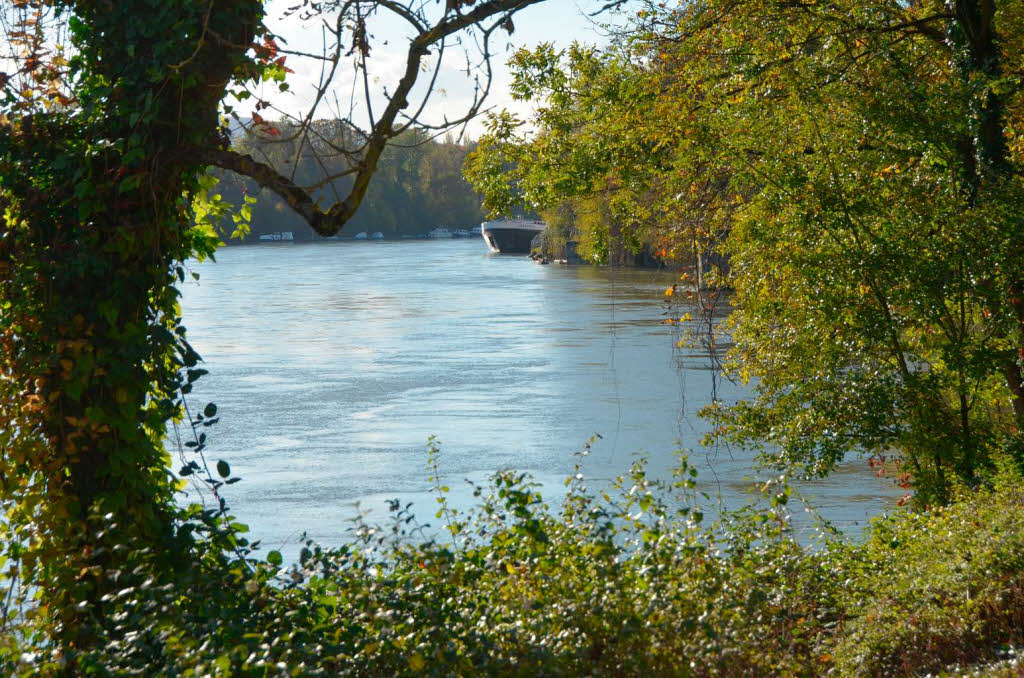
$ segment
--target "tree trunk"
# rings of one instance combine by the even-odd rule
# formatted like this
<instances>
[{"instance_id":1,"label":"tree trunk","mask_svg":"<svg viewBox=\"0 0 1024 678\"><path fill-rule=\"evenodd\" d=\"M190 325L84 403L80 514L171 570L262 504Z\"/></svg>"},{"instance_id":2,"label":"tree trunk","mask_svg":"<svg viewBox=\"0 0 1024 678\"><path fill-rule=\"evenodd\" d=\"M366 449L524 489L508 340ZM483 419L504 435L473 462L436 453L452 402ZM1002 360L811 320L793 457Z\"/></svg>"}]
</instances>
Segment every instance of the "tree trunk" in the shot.
<instances>
[{"instance_id":1,"label":"tree trunk","mask_svg":"<svg viewBox=\"0 0 1024 678\"><path fill-rule=\"evenodd\" d=\"M0 297L8 307L0 316L2 373L27 386L23 402L2 402L29 422L24 433L39 441L42 451L22 465L0 466L18 474L15 494L37 509L26 514L26 571L33 568L55 644L62 649L73 674L75 654L88 649L114 623L104 614L103 595L137 583L133 578L169 575L184 556L175 535L173 486L163 441L168 421L180 413L179 372L191 360L176 310L178 265L209 244L192 231L192 216L182 199L206 167L183 149L220 144L218 106L254 38L263 12L259 0L155 3L146 0L82 1L74 3L73 37L80 66L75 115L26 115L15 121L0 150L5 178L0 206L14 216L0 240ZM15 484L5 477L5 494ZM141 564L145 574L131 574Z\"/></svg>"},{"instance_id":2,"label":"tree trunk","mask_svg":"<svg viewBox=\"0 0 1024 678\"><path fill-rule=\"evenodd\" d=\"M973 203L981 191L999 192L1008 182L1012 171L1005 133L1006 94L1000 94L986 85L1002 76L1003 70L994 22L996 7L992 0L955 0L954 5L955 21L954 44L965 52L961 57L960 68L968 82L978 79L985 88L984 94L976 99L973 112L975 117L974 137L963 144L964 163L970 175L968 179ZM1024 431L1024 321L1024 279L1011 279L1007 289L1007 302L1019 321L1014 335L1019 359L1002 364L1000 368L1005 377L1018 429Z\"/></svg>"}]
</instances>

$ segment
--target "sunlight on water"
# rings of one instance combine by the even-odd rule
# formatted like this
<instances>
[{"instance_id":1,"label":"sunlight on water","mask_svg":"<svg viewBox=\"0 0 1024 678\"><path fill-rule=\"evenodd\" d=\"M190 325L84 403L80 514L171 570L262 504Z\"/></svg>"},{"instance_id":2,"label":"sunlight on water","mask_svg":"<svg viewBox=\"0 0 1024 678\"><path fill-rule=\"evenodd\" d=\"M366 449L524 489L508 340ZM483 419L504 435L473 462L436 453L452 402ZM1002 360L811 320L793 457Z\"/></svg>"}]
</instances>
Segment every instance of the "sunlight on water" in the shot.
<instances>
[{"instance_id":1,"label":"sunlight on water","mask_svg":"<svg viewBox=\"0 0 1024 678\"><path fill-rule=\"evenodd\" d=\"M209 457L228 460L244 481L227 489L233 510L267 546L293 550L302 531L329 545L344 541L357 501L379 514L387 498L413 501L422 520L432 519L436 506L427 492L425 442L432 433L443 441L442 466L457 505L472 499L461 478L483 481L495 469L511 467L530 471L556 495L577 451L592 434L601 434L584 469L597 482L625 471L638 452L648 455L653 472L668 476L679 440L700 470L704 489L731 506L740 505L756 471L748 455L723 449L712 454L698 446L704 427L692 414L708 401L712 375L700 359L678 361L673 328L661 325L664 287L674 279L665 272L534 265L527 257L490 256L480 240L464 241L274 245L227 248L218 253L218 262L192 266L202 279L184 286L182 306L190 338L211 372L197 384L193 402L217 402L222 422L210 430ZM856 460L828 480L801 485L828 517L855 533L868 517L890 506L902 493ZM743 396L744 389L726 382L718 392L728 402Z\"/></svg>"}]
</instances>

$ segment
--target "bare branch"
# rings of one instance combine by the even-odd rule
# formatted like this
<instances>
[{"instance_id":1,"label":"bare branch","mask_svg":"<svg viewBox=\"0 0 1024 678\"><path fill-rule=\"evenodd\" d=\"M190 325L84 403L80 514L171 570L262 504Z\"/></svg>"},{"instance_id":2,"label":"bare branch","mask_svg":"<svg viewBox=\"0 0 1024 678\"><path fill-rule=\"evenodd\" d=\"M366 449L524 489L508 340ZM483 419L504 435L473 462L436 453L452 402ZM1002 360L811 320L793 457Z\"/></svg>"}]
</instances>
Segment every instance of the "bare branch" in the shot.
<instances>
[{"instance_id":1,"label":"bare branch","mask_svg":"<svg viewBox=\"0 0 1024 678\"><path fill-rule=\"evenodd\" d=\"M544 0L490 0L478 4L464 13L451 3L439 20L429 28L422 16L392 0L373 1L371 12L380 7L399 14L419 31L409 44L404 71L380 116L374 121L352 169L353 183L346 197L325 211L313 198L308 187L301 187L269 165L255 160L251 156L228 150L197 151L211 164L251 178L261 186L278 194L321 236L336 235L352 217L363 199L387 143L414 124L425 106L425 101L414 116L405 116L403 112L409 105L409 97L419 78L423 61L433 47L441 51L447 38L461 31L474 27L481 27L492 19L497 19L494 23L482 29L485 37L482 62L487 71L487 86L474 99L466 115L453 122L446 122L446 127L458 126L477 115L490 86L491 74L488 38L496 29L510 27L510 17L520 10ZM358 50L364 77L366 73L365 60L369 48L366 33L354 37L353 49ZM368 15L360 10L358 2L345 4L355 9L356 32L365 31L365 21ZM301 122L299 153L312 119L311 111ZM317 88L316 103L320 102L326 91L329 78ZM433 89L440 63L440 54L439 62L431 77L427 97ZM342 16L339 15L336 31L340 45ZM395 125L400 114L408 120L404 124ZM337 149L348 157L353 151ZM364 81L368 101L369 85Z\"/></svg>"}]
</instances>

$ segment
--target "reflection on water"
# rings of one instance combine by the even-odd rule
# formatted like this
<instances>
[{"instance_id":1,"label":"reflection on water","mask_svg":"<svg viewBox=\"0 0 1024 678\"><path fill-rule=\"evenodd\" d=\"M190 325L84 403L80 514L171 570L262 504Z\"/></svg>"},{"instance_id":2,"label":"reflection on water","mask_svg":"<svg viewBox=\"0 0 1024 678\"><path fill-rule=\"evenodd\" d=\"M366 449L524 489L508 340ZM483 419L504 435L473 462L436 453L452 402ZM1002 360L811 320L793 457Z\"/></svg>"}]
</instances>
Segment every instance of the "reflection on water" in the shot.
<instances>
[{"instance_id":1,"label":"reflection on water","mask_svg":"<svg viewBox=\"0 0 1024 678\"><path fill-rule=\"evenodd\" d=\"M190 339L211 372L198 383L193 398L218 403L222 422L210 431L210 456L227 459L244 481L230 488L228 497L237 515L269 546L292 548L303 529L317 540L333 545L345 539L356 502L379 511L387 498L411 499L425 519L437 508L427 493L425 442L434 433L444 442L442 461L456 503L470 501L458 479L482 480L497 468L525 469L556 489L573 464L573 454L595 432L602 436L584 466L589 477L603 480L625 471L637 453L646 455L655 474L669 474L678 445L691 450L705 487L728 505L739 505L756 470L745 453L722 449L711 453L698 446L704 427L692 414L708 402L712 376L703 358L678 360L673 327L661 325L663 290L673 277L662 272L534 265L528 258L491 256L479 240L463 241L281 245L228 248L218 254L218 262L193 266L202 280L185 286L182 305ZM804 484L827 516L850 528L891 503L900 492L856 462L826 481ZM727 402L743 396L743 388L725 382L717 392Z\"/></svg>"}]
</instances>

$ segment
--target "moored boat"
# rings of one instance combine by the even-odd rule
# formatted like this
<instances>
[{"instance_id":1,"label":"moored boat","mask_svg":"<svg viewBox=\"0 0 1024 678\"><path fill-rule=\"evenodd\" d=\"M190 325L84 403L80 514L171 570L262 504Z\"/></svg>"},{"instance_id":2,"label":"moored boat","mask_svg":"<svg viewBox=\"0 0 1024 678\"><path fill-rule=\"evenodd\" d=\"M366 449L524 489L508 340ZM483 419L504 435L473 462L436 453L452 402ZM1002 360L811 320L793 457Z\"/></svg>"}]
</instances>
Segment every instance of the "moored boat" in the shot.
<instances>
[{"instance_id":1,"label":"moored boat","mask_svg":"<svg viewBox=\"0 0 1024 678\"><path fill-rule=\"evenodd\" d=\"M546 223L538 220L514 219L512 220L489 221L481 223L481 230L485 241L492 252L506 254L528 254L531 249L531 241L546 229Z\"/></svg>"},{"instance_id":2,"label":"moored boat","mask_svg":"<svg viewBox=\"0 0 1024 678\"><path fill-rule=\"evenodd\" d=\"M438 226L440 227L435 228L428 232L427 237L433 239L449 239L453 237L452 233L448 229L443 226Z\"/></svg>"},{"instance_id":3,"label":"moored boat","mask_svg":"<svg viewBox=\"0 0 1024 678\"><path fill-rule=\"evenodd\" d=\"M284 231L280 232L276 232L260 235L258 239L261 242L294 242L294 235L292 231Z\"/></svg>"}]
</instances>

